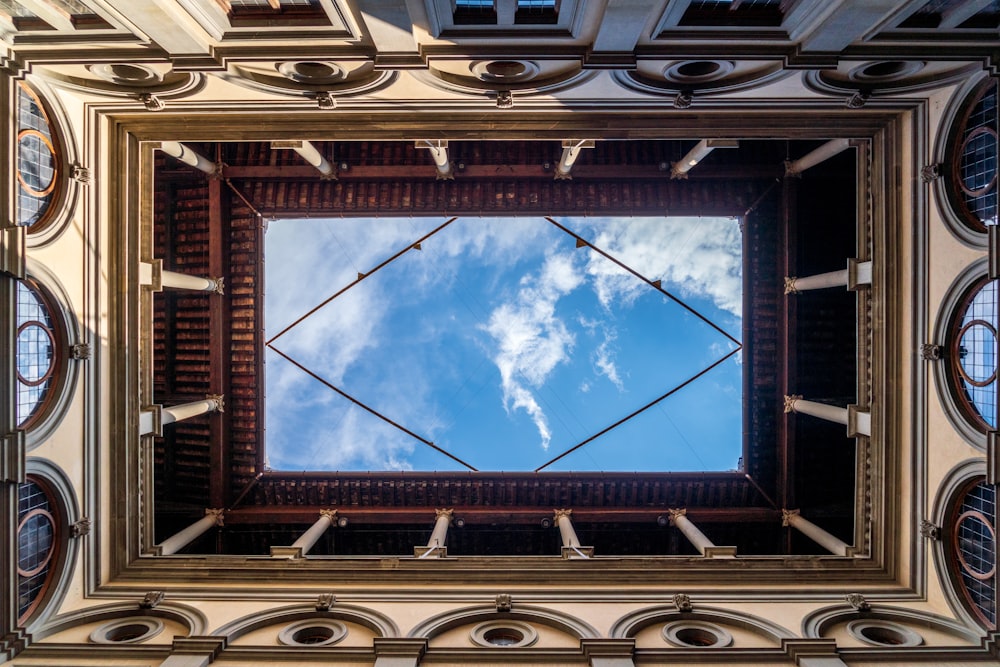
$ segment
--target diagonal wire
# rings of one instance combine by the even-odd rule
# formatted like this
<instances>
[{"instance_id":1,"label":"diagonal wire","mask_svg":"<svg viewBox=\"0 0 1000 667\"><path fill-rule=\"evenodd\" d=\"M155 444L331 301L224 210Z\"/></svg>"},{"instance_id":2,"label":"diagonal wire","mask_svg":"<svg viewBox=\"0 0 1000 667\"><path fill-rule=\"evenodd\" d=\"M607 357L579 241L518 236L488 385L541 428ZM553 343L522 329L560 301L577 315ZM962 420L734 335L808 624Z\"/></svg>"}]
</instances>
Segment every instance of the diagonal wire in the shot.
<instances>
[{"instance_id":1,"label":"diagonal wire","mask_svg":"<svg viewBox=\"0 0 1000 667\"><path fill-rule=\"evenodd\" d=\"M571 453L593 441L662 401L693 382L735 355L742 348L738 347L712 364L664 394L600 431L589 437L550 460L534 470L534 472L539 472Z\"/></svg>"},{"instance_id":2,"label":"diagonal wire","mask_svg":"<svg viewBox=\"0 0 1000 667\"><path fill-rule=\"evenodd\" d=\"M664 289L659 281L653 281L641 274L631 267L597 246L584 239L552 218L547 216L544 218L553 225L575 239L578 247L586 246L657 290L697 317L738 346L742 343L698 311L670 292Z\"/></svg>"},{"instance_id":3,"label":"diagonal wire","mask_svg":"<svg viewBox=\"0 0 1000 667\"><path fill-rule=\"evenodd\" d=\"M348 400L376 417L462 465L474 472L479 472L476 468L428 440L418 435L377 411L334 385L272 345L268 343L268 347L314 379Z\"/></svg>"},{"instance_id":4,"label":"diagonal wire","mask_svg":"<svg viewBox=\"0 0 1000 667\"><path fill-rule=\"evenodd\" d=\"M265 345L269 345L334 299L341 295L358 284L364 279L383 268L443 229L455 221L458 217L452 217L439 226L385 260L368 272L363 274L359 273L358 278L336 292L328 298L303 315L267 341Z\"/></svg>"}]
</instances>

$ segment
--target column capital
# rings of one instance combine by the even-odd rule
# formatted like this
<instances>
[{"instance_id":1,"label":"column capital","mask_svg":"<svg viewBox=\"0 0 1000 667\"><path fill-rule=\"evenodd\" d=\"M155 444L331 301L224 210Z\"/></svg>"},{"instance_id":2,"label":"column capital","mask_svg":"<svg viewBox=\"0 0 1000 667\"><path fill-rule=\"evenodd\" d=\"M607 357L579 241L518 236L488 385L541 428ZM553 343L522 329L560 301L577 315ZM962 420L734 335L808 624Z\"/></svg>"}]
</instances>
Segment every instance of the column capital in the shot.
<instances>
[{"instance_id":1,"label":"column capital","mask_svg":"<svg viewBox=\"0 0 1000 667\"><path fill-rule=\"evenodd\" d=\"M444 516L451 520L454 513L454 509L435 509L435 519L440 518Z\"/></svg>"},{"instance_id":2,"label":"column capital","mask_svg":"<svg viewBox=\"0 0 1000 667\"><path fill-rule=\"evenodd\" d=\"M793 518L800 515L800 510L798 509L790 510L786 509L782 509L782 526L786 527L790 526Z\"/></svg>"},{"instance_id":3,"label":"column capital","mask_svg":"<svg viewBox=\"0 0 1000 667\"><path fill-rule=\"evenodd\" d=\"M573 510L571 509L554 509L554 519L558 521L558 519L563 518L570 518L572 514Z\"/></svg>"},{"instance_id":4,"label":"column capital","mask_svg":"<svg viewBox=\"0 0 1000 667\"><path fill-rule=\"evenodd\" d=\"M224 394L206 394L206 400L213 401L216 403L216 411L221 413L225 411L225 399Z\"/></svg>"},{"instance_id":5,"label":"column capital","mask_svg":"<svg viewBox=\"0 0 1000 667\"><path fill-rule=\"evenodd\" d=\"M215 283L215 287L211 291L219 295L225 295L225 277L216 277L214 278L210 278L211 281Z\"/></svg>"},{"instance_id":6,"label":"column capital","mask_svg":"<svg viewBox=\"0 0 1000 667\"><path fill-rule=\"evenodd\" d=\"M671 508L673 509L668 509L668 513L670 520L671 525L673 525L676 518L682 516L686 516L686 508Z\"/></svg>"},{"instance_id":7,"label":"column capital","mask_svg":"<svg viewBox=\"0 0 1000 667\"><path fill-rule=\"evenodd\" d=\"M327 518L333 521L337 518L337 509L321 509L318 515L322 518Z\"/></svg>"},{"instance_id":8,"label":"column capital","mask_svg":"<svg viewBox=\"0 0 1000 667\"><path fill-rule=\"evenodd\" d=\"M798 401L803 399L803 395L784 395L784 413L790 413L795 412L795 403Z\"/></svg>"},{"instance_id":9,"label":"column capital","mask_svg":"<svg viewBox=\"0 0 1000 667\"><path fill-rule=\"evenodd\" d=\"M796 283L797 277L793 276L784 276L784 294L788 295L791 294L796 294L800 292L796 287Z\"/></svg>"},{"instance_id":10,"label":"column capital","mask_svg":"<svg viewBox=\"0 0 1000 667\"><path fill-rule=\"evenodd\" d=\"M220 527L224 526L224 518L225 508L205 508L205 516L210 516L214 518L216 526Z\"/></svg>"}]
</instances>

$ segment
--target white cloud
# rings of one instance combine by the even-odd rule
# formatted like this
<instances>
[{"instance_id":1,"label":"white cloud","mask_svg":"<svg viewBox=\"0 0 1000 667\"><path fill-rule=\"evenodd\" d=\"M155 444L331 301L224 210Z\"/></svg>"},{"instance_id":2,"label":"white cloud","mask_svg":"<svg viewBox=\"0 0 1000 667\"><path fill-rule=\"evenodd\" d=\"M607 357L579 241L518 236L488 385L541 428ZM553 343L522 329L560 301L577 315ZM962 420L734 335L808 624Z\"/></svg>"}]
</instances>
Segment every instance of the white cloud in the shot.
<instances>
[{"instance_id":1,"label":"white cloud","mask_svg":"<svg viewBox=\"0 0 1000 667\"><path fill-rule=\"evenodd\" d=\"M594 362L600 375L604 375L621 392L626 390L618 371L615 361L615 352L614 343L617 338L617 331L604 329L604 339L597 348L595 353L596 357Z\"/></svg>"},{"instance_id":2,"label":"white cloud","mask_svg":"<svg viewBox=\"0 0 1000 667\"><path fill-rule=\"evenodd\" d=\"M328 413L329 419L307 421L297 425L286 418L281 428L269 434L269 443L272 447L274 460L279 469L342 470L409 470L413 468L407 460L413 453L416 446L423 446L391 426L376 420L358 407L343 404Z\"/></svg>"},{"instance_id":3,"label":"white cloud","mask_svg":"<svg viewBox=\"0 0 1000 667\"><path fill-rule=\"evenodd\" d=\"M737 223L729 219L691 217L687 218L645 218L584 221L581 226L594 236L591 242L651 280L661 280L679 289L681 297L708 297L721 309L740 317L742 304L742 239ZM595 289L602 304L607 307L616 302L629 303L650 288L622 269L597 253L590 253L586 271L595 279Z\"/></svg>"},{"instance_id":4,"label":"white cloud","mask_svg":"<svg viewBox=\"0 0 1000 667\"><path fill-rule=\"evenodd\" d=\"M540 387L556 367L567 359L575 343L575 338L564 322L555 316L555 304L561 297L577 288L583 281L583 274L574 264L574 256L570 254L548 255L539 275L528 274L521 279L519 291L512 300L501 305L493 311L485 328L497 344L492 359L500 372L504 403L508 411L524 410L532 420L539 433L542 448L547 449L551 440L551 433L546 416L530 389Z\"/></svg>"}]
</instances>

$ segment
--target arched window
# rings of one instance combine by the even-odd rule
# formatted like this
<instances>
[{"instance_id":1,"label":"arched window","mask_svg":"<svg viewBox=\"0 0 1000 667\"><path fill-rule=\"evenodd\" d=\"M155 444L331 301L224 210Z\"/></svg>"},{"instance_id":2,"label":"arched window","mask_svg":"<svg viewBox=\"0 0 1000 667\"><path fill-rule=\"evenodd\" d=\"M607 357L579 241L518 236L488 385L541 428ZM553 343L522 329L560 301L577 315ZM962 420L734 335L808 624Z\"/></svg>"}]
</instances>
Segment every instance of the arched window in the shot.
<instances>
[{"instance_id":1,"label":"arched window","mask_svg":"<svg viewBox=\"0 0 1000 667\"><path fill-rule=\"evenodd\" d=\"M997 101L997 80L990 78L974 90L961 110L949 136L947 163L948 169L947 190L951 205L963 223L973 231L984 233L989 225L997 225L998 122Z\"/></svg>"},{"instance_id":2,"label":"arched window","mask_svg":"<svg viewBox=\"0 0 1000 667\"><path fill-rule=\"evenodd\" d=\"M41 480L29 476L27 482L19 487L17 546L18 623L23 624L34 612L49 586L56 565L61 536L58 508Z\"/></svg>"},{"instance_id":3,"label":"arched window","mask_svg":"<svg viewBox=\"0 0 1000 667\"><path fill-rule=\"evenodd\" d=\"M996 629L996 488L978 477L962 487L950 509L945 528L947 532L945 537L948 553L948 567L954 585L967 609L989 630Z\"/></svg>"},{"instance_id":4,"label":"arched window","mask_svg":"<svg viewBox=\"0 0 1000 667\"><path fill-rule=\"evenodd\" d=\"M17 224L28 228L30 233L41 231L49 222L55 209L56 200L61 195L60 144L49 121L49 116L40 98L22 82L18 87L18 102L17 153L16 157L18 186L17 207Z\"/></svg>"},{"instance_id":5,"label":"arched window","mask_svg":"<svg viewBox=\"0 0 1000 667\"><path fill-rule=\"evenodd\" d=\"M997 419L997 288L997 282L984 279L972 283L956 309L949 327L948 341L949 377L951 387L961 411L971 423L984 432L996 427Z\"/></svg>"},{"instance_id":6,"label":"arched window","mask_svg":"<svg viewBox=\"0 0 1000 667\"><path fill-rule=\"evenodd\" d=\"M51 302L31 279L17 282L17 334L16 361L18 388L16 410L18 427L27 429L36 423L46 412L56 391L64 361L65 335L58 323Z\"/></svg>"}]
</instances>

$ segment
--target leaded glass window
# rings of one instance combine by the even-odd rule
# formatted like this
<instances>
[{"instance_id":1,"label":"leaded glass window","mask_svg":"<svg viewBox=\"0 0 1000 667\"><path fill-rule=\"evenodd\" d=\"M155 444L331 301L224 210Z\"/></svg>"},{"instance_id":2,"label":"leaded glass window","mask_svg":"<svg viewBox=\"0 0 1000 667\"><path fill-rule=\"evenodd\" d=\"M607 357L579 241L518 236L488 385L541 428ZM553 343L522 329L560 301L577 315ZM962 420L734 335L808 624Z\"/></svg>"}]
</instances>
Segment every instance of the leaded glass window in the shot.
<instances>
[{"instance_id":1,"label":"leaded glass window","mask_svg":"<svg viewBox=\"0 0 1000 667\"><path fill-rule=\"evenodd\" d=\"M43 413L48 399L53 393L58 360L58 333L54 325L51 309L43 295L28 282L19 282L17 289L17 331L16 362L18 385L16 410L18 427L27 428Z\"/></svg>"},{"instance_id":2,"label":"leaded glass window","mask_svg":"<svg viewBox=\"0 0 1000 667\"><path fill-rule=\"evenodd\" d=\"M966 603L971 610L988 629L996 628L996 535L995 531L996 509L996 488L982 480L967 488L953 514L954 519L951 524L952 538L953 573Z\"/></svg>"},{"instance_id":3,"label":"leaded glass window","mask_svg":"<svg viewBox=\"0 0 1000 667\"><path fill-rule=\"evenodd\" d=\"M57 543L57 523L54 516L54 509L46 490L38 483L29 479L27 483L20 485L19 490L17 543L18 602L18 618L20 623L29 617L36 607L49 582Z\"/></svg>"},{"instance_id":4,"label":"leaded glass window","mask_svg":"<svg viewBox=\"0 0 1000 667\"><path fill-rule=\"evenodd\" d=\"M60 175L57 142L54 137L45 109L37 96L22 84L18 89L17 178L18 182L17 209L17 221L19 225L29 227L30 231L38 231L48 220L58 189Z\"/></svg>"}]
</instances>

